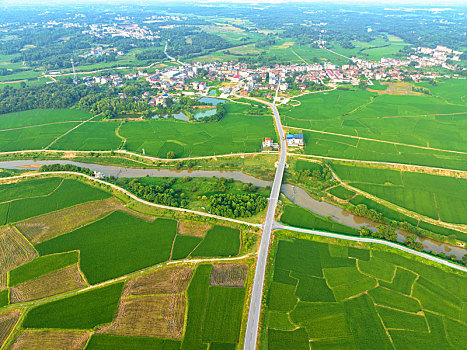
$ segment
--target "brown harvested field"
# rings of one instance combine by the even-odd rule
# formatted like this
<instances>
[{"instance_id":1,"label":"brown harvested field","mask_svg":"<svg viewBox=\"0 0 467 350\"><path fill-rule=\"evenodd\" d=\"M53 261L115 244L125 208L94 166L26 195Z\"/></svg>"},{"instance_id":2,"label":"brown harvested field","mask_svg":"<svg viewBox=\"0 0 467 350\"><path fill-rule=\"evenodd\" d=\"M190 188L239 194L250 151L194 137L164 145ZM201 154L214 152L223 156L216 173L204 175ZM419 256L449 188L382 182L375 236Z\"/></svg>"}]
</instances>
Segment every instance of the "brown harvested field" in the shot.
<instances>
[{"instance_id":1,"label":"brown harvested field","mask_svg":"<svg viewBox=\"0 0 467 350\"><path fill-rule=\"evenodd\" d=\"M130 209L126 207L121 207L123 208L119 209L121 211L140 219L147 222L153 222L155 219L155 217L143 214Z\"/></svg>"},{"instance_id":2,"label":"brown harvested field","mask_svg":"<svg viewBox=\"0 0 467 350\"><path fill-rule=\"evenodd\" d=\"M12 227L4 227L0 229L0 275L14 268L24 264L33 259L38 255L32 246L24 237Z\"/></svg>"},{"instance_id":3,"label":"brown harvested field","mask_svg":"<svg viewBox=\"0 0 467 350\"><path fill-rule=\"evenodd\" d=\"M102 217L110 213L123 207L123 206L115 197L103 200L89 202L77 205L73 207L31 218L14 225L34 244L37 244L77 229Z\"/></svg>"},{"instance_id":4,"label":"brown harvested field","mask_svg":"<svg viewBox=\"0 0 467 350\"><path fill-rule=\"evenodd\" d=\"M211 225L194 221L179 221L178 226L178 233L184 235L195 236L200 237L204 237L206 233L211 227Z\"/></svg>"},{"instance_id":5,"label":"brown harvested field","mask_svg":"<svg viewBox=\"0 0 467 350\"><path fill-rule=\"evenodd\" d=\"M22 313L18 310L11 310L13 311L5 312L0 314L0 349L14 328Z\"/></svg>"},{"instance_id":6,"label":"brown harvested field","mask_svg":"<svg viewBox=\"0 0 467 350\"><path fill-rule=\"evenodd\" d=\"M193 271L190 267L184 266L180 267L171 267L158 270L138 277L127 283L125 290L125 294L130 295L140 295L163 294L169 294L180 293L186 290L191 279Z\"/></svg>"},{"instance_id":7,"label":"brown harvested field","mask_svg":"<svg viewBox=\"0 0 467 350\"><path fill-rule=\"evenodd\" d=\"M7 273L0 273L0 290L8 288L7 287Z\"/></svg>"},{"instance_id":8,"label":"brown harvested field","mask_svg":"<svg viewBox=\"0 0 467 350\"><path fill-rule=\"evenodd\" d=\"M87 285L80 273L77 265L74 265L67 267L19 284L10 290L10 298L12 303L29 301L63 293L69 291L81 288L87 286Z\"/></svg>"},{"instance_id":9,"label":"brown harvested field","mask_svg":"<svg viewBox=\"0 0 467 350\"><path fill-rule=\"evenodd\" d=\"M248 267L246 265L230 264L218 264L213 266L210 277L210 284L214 286L237 287L244 287L244 286L248 271Z\"/></svg>"},{"instance_id":10,"label":"brown harvested field","mask_svg":"<svg viewBox=\"0 0 467 350\"><path fill-rule=\"evenodd\" d=\"M180 339L183 333L185 309L185 296L177 294L175 295L166 295L142 296L122 298L114 323L100 328L98 332L102 333L129 336L161 337L161 338Z\"/></svg>"},{"instance_id":11,"label":"brown harvested field","mask_svg":"<svg viewBox=\"0 0 467 350\"><path fill-rule=\"evenodd\" d=\"M72 350L84 349L85 346L90 335L89 333L74 331L59 331L37 330L27 330L22 332L18 338L15 341L11 349L18 350L34 350L38 349L45 350Z\"/></svg>"}]
</instances>

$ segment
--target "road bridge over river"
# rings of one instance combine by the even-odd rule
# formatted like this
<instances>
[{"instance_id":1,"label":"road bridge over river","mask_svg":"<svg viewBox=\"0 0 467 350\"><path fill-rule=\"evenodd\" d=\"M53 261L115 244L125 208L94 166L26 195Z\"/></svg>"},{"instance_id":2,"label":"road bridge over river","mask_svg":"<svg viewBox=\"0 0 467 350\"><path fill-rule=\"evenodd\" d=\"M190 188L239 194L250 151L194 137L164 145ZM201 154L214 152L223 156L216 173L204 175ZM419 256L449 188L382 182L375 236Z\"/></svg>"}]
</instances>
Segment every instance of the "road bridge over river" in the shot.
<instances>
[{"instance_id":1,"label":"road bridge over river","mask_svg":"<svg viewBox=\"0 0 467 350\"><path fill-rule=\"evenodd\" d=\"M251 297L247 324L244 345L244 349L253 350L256 348L259 321L260 317L263 291L265 275L271 232L273 228L275 211L276 209L282 183L283 176L286 163L286 143L279 113L275 104L275 102L269 103L259 99L249 98L258 102L264 103L272 109L280 141L280 155L272 187L261 239L258 255ZM280 80L276 92L277 97Z\"/></svg>"}]
</instances>

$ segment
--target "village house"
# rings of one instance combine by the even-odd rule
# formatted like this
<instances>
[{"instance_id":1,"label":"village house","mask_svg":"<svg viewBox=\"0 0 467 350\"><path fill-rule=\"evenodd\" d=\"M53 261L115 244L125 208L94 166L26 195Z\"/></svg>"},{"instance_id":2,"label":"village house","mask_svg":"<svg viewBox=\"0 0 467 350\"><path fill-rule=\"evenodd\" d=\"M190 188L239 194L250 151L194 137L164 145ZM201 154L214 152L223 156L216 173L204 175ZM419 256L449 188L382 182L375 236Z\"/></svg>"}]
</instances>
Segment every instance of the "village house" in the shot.
<instances>
[{"instance_id":1,"label":"village house","mask_svg":"<svg viewBox=\"0 0 467 350\"><path fill-rule=\"evenodd\" d=\"M286 135L287 145L290 147L303 147L304 145L304 141L302 132L297 134L288 134Z\"/></svg>"}]
</instances>

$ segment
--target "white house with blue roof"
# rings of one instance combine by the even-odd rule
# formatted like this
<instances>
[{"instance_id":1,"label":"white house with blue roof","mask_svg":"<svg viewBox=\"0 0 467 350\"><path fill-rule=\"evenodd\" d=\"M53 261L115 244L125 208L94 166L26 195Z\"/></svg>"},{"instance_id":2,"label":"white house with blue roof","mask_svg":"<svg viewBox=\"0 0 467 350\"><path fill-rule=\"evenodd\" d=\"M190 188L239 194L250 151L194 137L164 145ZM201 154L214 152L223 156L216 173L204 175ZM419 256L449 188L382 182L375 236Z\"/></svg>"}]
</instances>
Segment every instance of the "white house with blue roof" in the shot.
<instances>
[{"instance_id":1,"label":"white house with blue roof","mask_svg":"<svg viewBox=\"0 0 467 350\"><path fill-rule=\"evenodd\" d=\"M303 147L304 145L304 140L302 132L297 134L287 134L286 137L287 145L290 147Z\"/></svg>"}]
</instances>

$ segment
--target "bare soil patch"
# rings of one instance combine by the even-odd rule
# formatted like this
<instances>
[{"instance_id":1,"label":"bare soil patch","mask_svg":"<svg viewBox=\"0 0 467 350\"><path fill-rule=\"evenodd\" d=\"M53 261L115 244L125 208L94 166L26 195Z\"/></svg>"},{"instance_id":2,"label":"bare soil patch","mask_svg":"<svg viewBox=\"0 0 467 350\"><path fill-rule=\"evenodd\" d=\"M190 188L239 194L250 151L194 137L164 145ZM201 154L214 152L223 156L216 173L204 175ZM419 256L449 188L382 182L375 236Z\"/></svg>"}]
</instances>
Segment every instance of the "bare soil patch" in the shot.
<instances>
[{"instance_id":1,"label":"bare soil patch","mask_svg":"<svg viewBox=\"0 0 467 350\"><path fill-rule=\"evenodd\" d=\"M102 327L98 332L103 333L130 336L137 336L156 337L178 339L182 337L184 321L185 307L185 299L184 295L157 295L153 296L143 296L123 298L119 306L116 318L112 324Z\"/></svg>"},{"instance_id":2,"label":"bare soil patch","mask_svg":"<svg viewBox=\"0 0 467 350\"><path fill-rule=\"evenodd\" d=\"M102 217L116 210L123 208L123 206L115 197L103 200L89 202L77 205L73 207L31 218L18 223L15 225L33 244L37 244L77 229Z\"/></svg>"},{"instance_id":3,"label":"bare soil patch","mask_svg":"<svg viewBox=\"0 0 467 350\"><path fill-rule=\"evenodd\" d=\"M13 344L12 349L17 350L34 350L38 349L47 350L72 350L84 349L85 346L90 335L89 333L74 331L60 331L38 330L27 330L22 332Z\"/></svg>"},{"instance_id":4,"label":"bare soil patch","mask_svg":"<svg viewBox=\"0 0 467 350\"><path fill-rule=\"evenodd\" d=\"M144 221L149 222L153 222L155 219L155 217L151 216L141 213L137 212L126 207L123 207L119 209L119 210L137 218Z\"/></svg>"},{"instance_id":5,"label":"bare soil patch","mask_svg":"<svg viewBox=\"0 0 467 350\"><path fill-rule=\"evenodd\" d=\"M35 300L46 297L59 294L84 287L87 285L80 273L77 265L73 265L50 273L20 284L10 289L10 298L13 303Z\"/></svg>"},{"instance_id":6,"label":"bare soil patch","mask_svg":"<svg viewBox=\"0 0 467 350\"><path fill-rule=\"evenodd\" d=\"M244 287L248 271L248 267L246 265L232 264L218 264L213 266L210 277L210 284L214 286L237 287Z\"/></svg>"},{"instance_id":7,"label":"bare soil patch","mask_svg":"<svg viewBox=\"0 0 467 350\"><path fill-rule=\"evenodd\" d=\"M178 226L178 233L184 235L195 236L200 237L204 237L206 233L211 227L211 225L194 221L179 221Z\"/></svg>"},{"instance_id":8,"label":"bare soil patch","mask_svg":"<svg viewBox=\"0 0 467 350\"><path fill-rule=\"evenodd\" d=\"M180 293L186 290L191 279L193 271L190 267L185 266L181 267L171 267L163 269L144 275L138 277L126 284L125 292L129 295L139 295L162 294L171 294Z\"/></svg>"},{"instance_id":9,"label":"bare soil patch","mask_svg":"<svg viewBox=\"0 0 467 350\"><path fill-rule=\"evenodd\" d=\"M18 310L14 310L9 312L1 313L0 316L0 349L14 328L22 313Z\"/></svg>"},{"instance_id":10,"label":"bare soil patch","mask_svg":"<svg viewBox=\"0 0 467 350\"><path fill-rule=\"evenodd\" d=\"M3 274L10 270L14 269L14 268L24 264L33 259L38 255L32 246L21 234L11 227L0 228L0 274Z\"/></svg>"}]
</instances>

